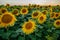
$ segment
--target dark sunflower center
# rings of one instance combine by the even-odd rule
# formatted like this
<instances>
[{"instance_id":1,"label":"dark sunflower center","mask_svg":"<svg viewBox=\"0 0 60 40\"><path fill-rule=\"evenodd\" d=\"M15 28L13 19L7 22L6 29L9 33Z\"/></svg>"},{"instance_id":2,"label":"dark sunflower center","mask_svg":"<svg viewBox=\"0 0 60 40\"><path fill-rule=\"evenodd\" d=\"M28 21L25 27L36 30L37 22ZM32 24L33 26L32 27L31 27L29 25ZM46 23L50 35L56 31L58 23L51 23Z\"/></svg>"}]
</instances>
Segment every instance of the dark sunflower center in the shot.
<instances>
[{"instance_id":1,"label":"dark sunflower center","mask_svg":"<svg viewBox=\"0 0 60 40\"><path fill-rule=\"evenodd\" d=\"M59 14L56 14L56 18L58 15Z\"/></svg>"},{"instance_id":2,"label":"dark sunflower center","mask_svg":"<svg viewBox=\"0 0 60 40\"><path fill-rule=\"evenodd\" d=\"M2 9L1 12L4 13L7 11L4 9Z\"/></svg>"},{"instance_id":3,"label":"dark sunflower center","mask_svg":"<svg viewBox=\"0 0 60 40\"><path fill-rule=\"evenodd\" d=\"M27 29L31 29L32 27L32 22L31 24L30 22L26 24L25 28Z\"/></svg>"},{"instance_id":4,"label":"dark sunflower center","mask_svg":"<svg viewBox=\"0 0 60 40\"><path fill-rule=\"evenodd\" d=\"M58 25L60 25L60 22L58 21L55 23Z\"/></svg>"},{"instance_id":5,"label":"dark sunflower center","mask_svg":"<svg viewBox=\"0 0 60 40\"><path fill-rule=\"evenodd\" d=\"M32 15L34 16L38 16L38 12L36 12Z\"/></svg>"},{"instance_id":6,"label":"dark sunflower center","mask_svg":"<svg viewBox=\"0 0 60 40\"><path fill-rule=\"evenodd\" d=\"M23 13L27 13L25 12L28 10L24 9L22 11Z\"/></svg>"},{"instance_id":7,"label":"dark sunflower center","mask_svg":"<svg viewBox=\"0 0 60 40\"><path fill-rule=\"evenodd\" d=\"M36 7L36 5L32 6L35 7Z\"/></svg>"},{"instance_id":8,"label":"dark sunflower center","mask_svg":"<svg viewBox=\"0 0 60 40\"><path fill-rule=\"evenodd\" d=\"M44 19L42 15L40 18L41 21Z\"/></svg>"},{"instance_id":9,"label":"dark sunflower center","mask_svg":"<svg viewBox=\"0 0 60 40\"><path fill-rule=\"evenodd\" d=\"M18 12L18 10L14 10L13 13L13 14L17 14Z\"/></svg>"},{"instance_id":10,"label":"dark sunflower center","mask_svg":"<svg viewBox=\"0 0 60 40\"><path fill-rule=\"evenodd\" d=\"M1 25L1 21L0 23Z\"/></svg>"},{"instance_id":11,"label":"dark sunflower center","mask_svg":"<svg viewBox=\"0 0 60 40\"><path fill-rule=\"evenodd\" d=\"M39 7L39 5L36 6Z\"/></svg>"},{"instance_id":12,"label":"dark sunflower center","mask_svg":"<svg viewBox=\"0 0 60 40\"><path fill-rule=\"evenodd\" d=\"M12 20L12 16L8 14L4 14L6 15L3 15L2 19L1 19L3 23L10 23Z\"/></svg>"}]
</instances>

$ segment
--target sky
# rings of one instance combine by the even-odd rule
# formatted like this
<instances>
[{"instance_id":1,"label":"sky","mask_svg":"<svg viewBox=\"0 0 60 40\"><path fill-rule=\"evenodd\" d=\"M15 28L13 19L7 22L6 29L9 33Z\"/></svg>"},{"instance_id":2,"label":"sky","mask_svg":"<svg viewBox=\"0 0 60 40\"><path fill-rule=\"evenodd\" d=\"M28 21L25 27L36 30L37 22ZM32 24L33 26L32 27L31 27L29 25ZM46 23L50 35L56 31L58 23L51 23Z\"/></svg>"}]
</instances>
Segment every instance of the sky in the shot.
<instances>
[{"instance_id":1,"label":"sky","mask_svg":"<svg viewBox=\"0 0 60 40\"><path fill-rule=\"evenodd\" d=\"M8 3L8 4L13 5L23 5L34 4L47 5L60 5L60 0L0 0L0 5L3 4L4 4L4 5Z\"/></svg>"}]
</instances>

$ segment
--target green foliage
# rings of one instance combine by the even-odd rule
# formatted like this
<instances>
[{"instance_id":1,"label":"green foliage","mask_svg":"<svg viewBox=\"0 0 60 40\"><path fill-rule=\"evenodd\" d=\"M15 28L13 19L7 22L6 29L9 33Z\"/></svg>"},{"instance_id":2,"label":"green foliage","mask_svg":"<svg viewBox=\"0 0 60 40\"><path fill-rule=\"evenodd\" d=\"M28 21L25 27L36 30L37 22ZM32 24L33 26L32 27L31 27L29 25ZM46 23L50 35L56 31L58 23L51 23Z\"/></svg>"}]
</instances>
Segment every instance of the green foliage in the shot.
<instances>
[{"instance_id":1,"label":"green foliage","mask_svg":"<svg viewBox=\"0 0 60 40\"><path fill-rule=\"evenodd\" d=\"M47 7L47 8L44 6L40 7L42 8L36 9L38 8L34 8L30 10L29 9L29 14L25 15L24 16L20 14L19 16L16 16L17 20L18 20L13 27L8 27L7 29L5 28L1 28L0 31L0 40L57 40L57 39L60 35L60 29L55 29L55 28L52 23L54 23L52 22L56 19L51 20L49 19L50 15L49 17L50 11L49 9L51 8ZM24 22L28 21L30 19L35 20L36 24L36 28L37 27L34 33L33 33L29 35L25 35L22 31L21 29ZM37 19L32 19L31 16L32 11L34 11L35 10L40 10L42 13L43 10L47 10L48 13L46 22L43 24L41 24L37 23ZM21 11L19 10L23 7L21 6L13 6L7 7L3 5L0 5L0 8L5 8L10 12L14 10L12 9L18 9L19 13ZM52 6L53 10L53 12L60 12L60 6ZM29 6L25 6L28 8L29 8ZM60 40L60 39L59 38L59 40Z\"/></svg>"}]
</instances>

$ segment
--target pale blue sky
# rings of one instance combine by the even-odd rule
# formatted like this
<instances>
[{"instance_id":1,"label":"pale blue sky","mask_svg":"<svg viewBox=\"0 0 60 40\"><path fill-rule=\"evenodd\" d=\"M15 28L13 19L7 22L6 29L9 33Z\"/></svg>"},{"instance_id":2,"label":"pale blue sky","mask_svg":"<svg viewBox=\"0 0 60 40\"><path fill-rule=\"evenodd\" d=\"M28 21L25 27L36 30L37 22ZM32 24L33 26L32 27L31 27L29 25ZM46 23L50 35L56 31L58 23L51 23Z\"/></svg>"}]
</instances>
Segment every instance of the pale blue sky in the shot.
<instances>
[{"instance_id":1,"label":"pale blue sky","mask_svg":"<svg viewBox=\"0 0 60 40\"><path fill-rule=\"evenodd\" d=\"M11 5L28 5L29 3L34 4L46 5L50 5L49 4L53 5L56 4L54 5L59 4L60 6L60 0L0 0L0 4L5 4L9 3Z\"/></svg>"}]
</instances>

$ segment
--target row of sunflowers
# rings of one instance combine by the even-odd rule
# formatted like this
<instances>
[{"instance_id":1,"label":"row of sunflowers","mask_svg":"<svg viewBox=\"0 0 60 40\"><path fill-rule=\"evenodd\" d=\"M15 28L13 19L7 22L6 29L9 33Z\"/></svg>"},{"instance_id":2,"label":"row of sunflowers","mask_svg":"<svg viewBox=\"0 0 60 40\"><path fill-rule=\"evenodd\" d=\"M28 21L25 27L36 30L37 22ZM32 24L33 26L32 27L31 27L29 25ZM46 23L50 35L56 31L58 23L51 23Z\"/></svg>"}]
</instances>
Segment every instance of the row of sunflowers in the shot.
<instances>
[{"instance_id":1,"label":"row of sunflowers","mask_svg":"<svg viewBox=\"0 0 60 40\"><path fill-rule=\"evenodd\" d=\"M55 6L50 6L52 5L47 6L33 5L29 4L29 6L25 5L23 6L19 6L21 5L17 6L16 5L14 6L10 6L8 3L5 7L5 5L0 5L0 40L60 40L59 36L60 38L60 6L59 5Z\"/></svg>"}]
</instances>

